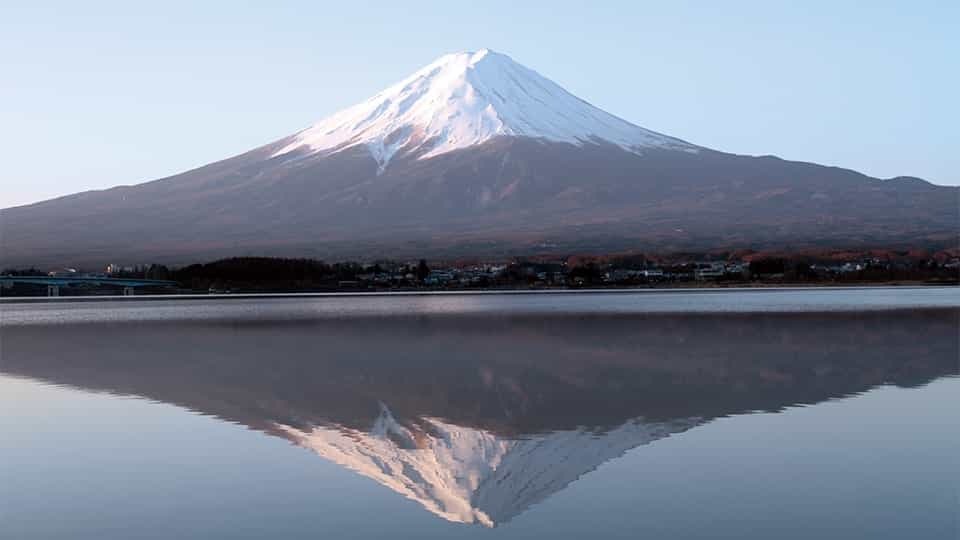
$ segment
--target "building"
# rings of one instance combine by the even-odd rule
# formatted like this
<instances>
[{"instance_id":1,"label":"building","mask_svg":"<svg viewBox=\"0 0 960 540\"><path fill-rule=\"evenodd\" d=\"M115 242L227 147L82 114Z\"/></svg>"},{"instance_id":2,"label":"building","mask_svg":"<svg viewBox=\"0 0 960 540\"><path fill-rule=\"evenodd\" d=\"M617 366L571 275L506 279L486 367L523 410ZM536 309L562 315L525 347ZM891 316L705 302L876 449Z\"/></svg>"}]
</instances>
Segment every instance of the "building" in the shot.
<instances>
[{"instance_id":1,"label":"building","mask_svg":"<svg viewBox=\"0 0 960 540\"><path fill-rule=\"evenodd\" d=\"M726 267L724 263L720 262L700 262L695 263L694 272L694 280L701 281L712 280L722 278L726 272Z\"/></svg>"}]
</instances>

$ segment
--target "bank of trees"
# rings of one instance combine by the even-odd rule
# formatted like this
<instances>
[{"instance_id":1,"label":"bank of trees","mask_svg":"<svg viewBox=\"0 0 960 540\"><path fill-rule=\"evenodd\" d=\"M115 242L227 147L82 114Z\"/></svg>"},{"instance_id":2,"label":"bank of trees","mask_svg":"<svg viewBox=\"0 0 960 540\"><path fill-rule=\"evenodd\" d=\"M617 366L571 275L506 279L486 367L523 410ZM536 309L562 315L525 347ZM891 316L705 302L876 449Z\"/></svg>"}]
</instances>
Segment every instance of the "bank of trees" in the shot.
<instances>
[{"instance_id":1,"label":"bank of trees","mask_svg":"<svg viewBox=\"0 0 960 540\"><path fill-rule=\"evenodd\" d=\"M259 257L241 257L224 259L208 263L191 265L172 272L172 278L187 288L198 290L209 289L252 290L301 290L335 288L341 282L354 280L365 270L360 264L352 262L328 264L314 259L294 259Z\"/></svg>"}]
</instances>

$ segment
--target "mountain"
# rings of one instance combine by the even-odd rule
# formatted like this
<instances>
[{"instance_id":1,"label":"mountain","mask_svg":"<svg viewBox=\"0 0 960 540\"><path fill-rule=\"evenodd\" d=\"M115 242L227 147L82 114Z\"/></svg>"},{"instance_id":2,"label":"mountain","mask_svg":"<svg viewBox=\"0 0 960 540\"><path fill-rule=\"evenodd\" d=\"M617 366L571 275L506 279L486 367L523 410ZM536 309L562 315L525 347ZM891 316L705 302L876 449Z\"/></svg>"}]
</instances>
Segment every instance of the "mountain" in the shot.
<instances>
[{"instance_id":1,"label":"mountain","mask_svg":"<svg viewBox=\"0 0 960 540\"><path fill-rule=\"evenodd\" d=\"M588 141L615 145L629 152L640 153L646 148L669 148L697 152L696 146L633 125L586 103L549 80L503 55L487 50L477 52L447 55L363 103L345 110L295 135L291 142L273 153L274 157L301 150L305 155L328 154L355 146L365 146L377 163L379 172L383 173L393 156L399 153L424 159L480 145L497 137L521 137L581 146Z\"/></svg>"},{"instance_id":2,"label":"mountain","mask_svg":"<svg viewBox=\"0 0 960 540\"><path fill-rule=\"evenodd\" d=\"M726 154L644 129L596 108L503 54L487 51L446 55L395 85L296 134L232 158L152 182L78 194L0 211L4 264L101 264L114 261L179 263L239 254L300 255L320 258L467 254L486 255L551 250L676 249L800 244L955 243L960 224L960 188L937 186L916 178L876 179L848 170L779 159Z\"/></svg>"}]
</instances>

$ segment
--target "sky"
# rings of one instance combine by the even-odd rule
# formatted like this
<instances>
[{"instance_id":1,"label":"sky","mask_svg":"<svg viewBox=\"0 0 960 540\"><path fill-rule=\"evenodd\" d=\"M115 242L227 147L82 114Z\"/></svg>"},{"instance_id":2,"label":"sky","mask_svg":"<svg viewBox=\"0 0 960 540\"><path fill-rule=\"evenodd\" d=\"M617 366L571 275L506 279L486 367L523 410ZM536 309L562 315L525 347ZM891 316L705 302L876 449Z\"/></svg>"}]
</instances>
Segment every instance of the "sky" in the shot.
<instances>
[{"instance_id":1,"label":"sky","mask_svg":"<svg viewBox=\"0 0 960 540\"><path fill-rule=\"evenodd\" d=\"M939 184L960 185L960 106L956 103L960 90L960 1L768 1L694 2L601 1L367 2L243 2L17 2L0 0L0 142L5 164L0 184L0 209L76 192L154 180L237 154L296 132L343 108L362 101L446 53L488 48L505 53L602 109L641 126L722 151L779 157L851 168L876 177L918 176Z\"/></svg>"}]
</instances>

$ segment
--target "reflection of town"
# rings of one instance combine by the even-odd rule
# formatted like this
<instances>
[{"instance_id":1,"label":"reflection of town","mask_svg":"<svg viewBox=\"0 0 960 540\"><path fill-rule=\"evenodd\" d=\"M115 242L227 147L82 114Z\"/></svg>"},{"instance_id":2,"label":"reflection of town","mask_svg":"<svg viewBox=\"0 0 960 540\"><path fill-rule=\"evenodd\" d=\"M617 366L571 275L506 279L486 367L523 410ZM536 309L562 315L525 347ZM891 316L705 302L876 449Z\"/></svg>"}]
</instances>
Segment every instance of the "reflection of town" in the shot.
<instances>
[{"instance_id":1,"label":"reflection of town","mask_svg":"<svg viewBox=\"0 0 960 540\"><path fill-rule=\"evenodd\" d=\"M4 373L93 390L137 395L178 405L282 437L418 502L427 510L447 520L491 526L504 523L603 464L631 450L721 417L758 411L770 411L852 395L885 384L912 386L957 373L959 309L874 312L865 314L493 317L360 317L347 320L123 323L92 327L82 324L2 326Z\"/></svg>"}]
</instances>

